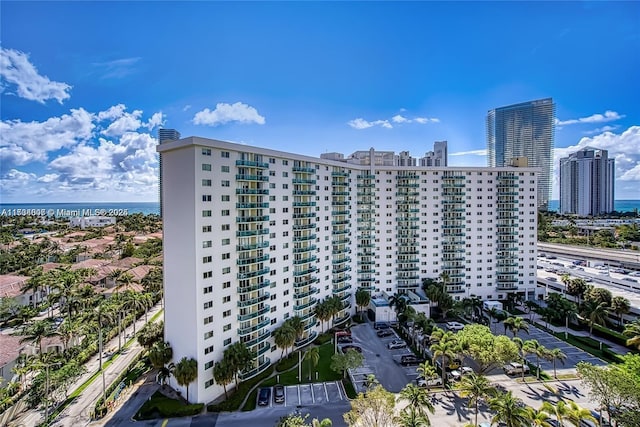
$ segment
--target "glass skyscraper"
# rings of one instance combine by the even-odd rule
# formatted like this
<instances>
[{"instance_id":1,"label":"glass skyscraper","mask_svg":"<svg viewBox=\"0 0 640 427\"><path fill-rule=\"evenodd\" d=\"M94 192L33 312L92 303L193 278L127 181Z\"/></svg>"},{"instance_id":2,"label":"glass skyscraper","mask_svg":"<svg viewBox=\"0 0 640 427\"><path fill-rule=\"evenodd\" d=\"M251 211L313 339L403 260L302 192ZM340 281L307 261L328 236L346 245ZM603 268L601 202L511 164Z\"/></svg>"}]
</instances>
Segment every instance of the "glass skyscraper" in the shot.
<instances>
[{"instance_id":1,"label":"glass skyscraper","mask_svg":"<svg viewBox=\"0 0 640 427\"><path fill-rule=\"evenodd\" d=\"M489 111L487 115L487 144L488 166L493 167L501 167L510 166L513 158L527 157L529 167L538 167L542 169L538 179L538 209L547 210L551 189L551 177L552 169L555 126L555 105L552 98L541 99L498 108Z\"/></svg>"}]
</instances>

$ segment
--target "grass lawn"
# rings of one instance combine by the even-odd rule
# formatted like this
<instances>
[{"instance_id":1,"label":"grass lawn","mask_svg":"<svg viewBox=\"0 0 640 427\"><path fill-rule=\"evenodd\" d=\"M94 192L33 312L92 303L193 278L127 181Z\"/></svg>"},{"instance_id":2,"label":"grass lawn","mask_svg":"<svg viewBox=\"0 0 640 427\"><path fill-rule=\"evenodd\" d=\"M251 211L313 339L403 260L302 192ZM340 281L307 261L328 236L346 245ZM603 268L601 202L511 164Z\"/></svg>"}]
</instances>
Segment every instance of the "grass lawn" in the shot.
<instances>
[{"instance_id":1,"label":"grass lawn","mask_svg":"<svg viewBox=\"0 0 640 427\"><path fill-rule=\"evenodd\" d=\"M194 415L201 413L204 406L203 404L187 404L180 400L170 398L157 391L156 391L149 400L145 402L138 412L134 417L134 419L141 420L157 418L158 416L165 417L174 417Z\"/></svg>"}]
</instances>

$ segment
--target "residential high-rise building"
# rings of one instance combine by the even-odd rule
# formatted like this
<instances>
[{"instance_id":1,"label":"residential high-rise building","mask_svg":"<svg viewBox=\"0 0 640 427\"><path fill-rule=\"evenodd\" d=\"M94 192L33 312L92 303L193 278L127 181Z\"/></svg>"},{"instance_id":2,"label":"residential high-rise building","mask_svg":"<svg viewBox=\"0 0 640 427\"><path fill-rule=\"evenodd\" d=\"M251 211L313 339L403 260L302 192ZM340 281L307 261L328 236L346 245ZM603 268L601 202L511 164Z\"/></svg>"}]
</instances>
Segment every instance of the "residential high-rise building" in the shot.
<instances>
[{"instance_id":1,"label":"residential high-rise building","mask_svg":"<svg viewBox=\"0 0 640 427\"><path fill-rule=\"evenodd\" d=\"M555 105L551 97L493 109L488 112L486 121L488 166L493 167L509 166L514 157L527 157L529 166L541 168L541 172L538 179L538 206L540 210L547 210L551 192L553 155L555 126Z\"/></svg>"},{"instance_id":2,"label":"residential high-rise building","mask_svg":"<svg viewBox=\"0 0 640 427\"><path fill-rule=\"evenodd\" d=\"M168 141L180 140L180 134L177 130L173 129L168 129L160 128L158 131L158 145ZM158 179L159 195L160 217L164 216L163 215L162 190L162 154L160 151L159 156L159 181Z\"/></svg>"},{"instance_id":3,"label":"residential high-rise building","mask_svg":"<svg viewBox=\"0 0 640 427\"><path fill-rule=\"evenodd\" d=\"M447 141L434 141L434 147L433 151L427 152L424 157L420 159L420 166L437 166L447 166L448 164Z\"/></svg>"},{"instance_id":4,"label":"residential high-rise building","mask_svg":"<svg viewBox=\"0 0 640 427\"><path fill-rule=\"evenodd\" d=\"M582 216L595 216L612 212L614 207L615 159L609 159L607 150L587 147L560 160L560 213L567 214L576 214Z\"/></svg>"},{"instance_id":5,"label":"residential high-rise building","mask_svg":"<svg viewBox=\"0 0 640 427\"><path fill-rule=\"evenodd\" d=\"M370 291L374 295L419 291L423 278L437 278L445 272L447 290L456 301L471 295L490 300L504 300L510 292L534 299L536 288L536 208L537 168L430 167L384 165L382 161L354 164L208 139L191 137L158 145L163 158L165 337L172 345L174 361L188 356L198 360L198 375L189 392L190 400L208 402L223 394L223 388L214 382L211 369L231 343L244 342L256 355L252 368L240 375L244 379L259 374L282 355L270 335L289 317L300 316L305 328L294 344L297 349L306 345L329 326L343 324L355 311L354 293L358 288ZM314 307L331 295L342 301L342 309L330 321L320 321ZM384 159L371 149L368 159ZM338 153L330 154L335 160L344 158Z\"/></svg>"}]
</instances>

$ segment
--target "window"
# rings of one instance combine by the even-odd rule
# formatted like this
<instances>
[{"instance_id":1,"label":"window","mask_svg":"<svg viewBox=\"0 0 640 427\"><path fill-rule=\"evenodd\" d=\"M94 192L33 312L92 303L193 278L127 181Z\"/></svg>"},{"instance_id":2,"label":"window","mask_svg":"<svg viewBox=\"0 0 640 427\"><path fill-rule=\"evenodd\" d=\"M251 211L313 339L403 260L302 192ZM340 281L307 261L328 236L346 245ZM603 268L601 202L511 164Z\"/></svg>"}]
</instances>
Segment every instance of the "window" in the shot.
<instances>
[{"instance_id":1,"label":"window","mask_svg":"<svg viewBox=\"0 0 640 427\"><path fill-rule=\"evenodd\" d=\"M227 303L231 301L231 296L224 296L222 300L223 303Z\"/></svg>"},{"instance_id":2,"label":"window","mask_svg":"<svg viewBox=\"0 0 640 427\"><path fill-rule=\"evenodd\" d=\"M221 167L221 172L227 173L231 170L229 170L229 166L223 165Z\"/></svg>"},{"instance_id":3,"label":"window","mask_svg":"<svg viewBox=\"0 0 640 427\"><path fill-rule=\"evenodd\" d=\"M221 213L222 216L228 216L230 215L230 211L228 210L222 210Z\"/></svg>"},{"instance_id":4,"label":"window","mask_svg":"<svg viewBox=\"0 0 640 427\"><path fill-rule=\"evenodd\" d=\"M212 243L209 239L209 241L203 241L203 248L210 248L212 247Z\"/></svg>"},{"instance_id":5,"label":"window","mask_svg":"<svg viewBox=\"0 0 640 427\"><path fill-rule=\"evenodd\" d=\"M213 302L212 301L208 301L204 303L204 309L207 309L212 308L213 304Z\"/></svg>"},{"instance_id":6,"label":"window","mask_svg":"<svg viewBox=\"0 0 640 427\"><path fill-rule=\"evenodd\" d=\"M211 202L212 200L212 196L210 195L203 195L202 197L202 201L205 202Z\"/></svg>"},{"instance_id":7,"label":"window","mask_svg":"<svg viewBox=\"0 0 640 427\"><path fill-rule=\"evenodd\" d=\"M209 369L213 367L214 363L213 361L209 361L205 363L204 368L205 370Z\"/></svg>"},{"instance_id":8,"label":"window","mask_svg":"<svg viewBox=\"0 0 640 427\"><path fill-rule=\"evenodd\" d=\"M203 277L204 279L211 278L212 276L212 271L205 271L207 272L203 272Z\"/></svg>"},{"instance_id":9,"label":"window","mask_svg":"<svg viewBox=\"0 0 640 427\"><path fill-rule=\"evenodd\" d=\"M222 269L222 273L225 274L229 274L230 272L230 267L225 267Z\"/></svg>"},{"instance_id":10,"label":"window","mask_svg":"<svg viewBox=\"0 0 640 427\"><path fill-rule=\"evenodd\" d=\"M202 148L202 155L209 156L211 156L211 149L207 148Z\"/></svg>"},{"instance_id":11,"label":"window","mask_svg":"<svg viewBox=\"0 0 640 427\"><path fill-rule=\"evenodd\" d=\"M208 225L209 226L203 226L202 228L202 232L204 233L213 231L212 230L212 226Z\"/></svg>"},{"instance_id":12,"label":"window","mask_svg":"<svg viewBox=\"0 0 640 427\"><path fill-rule=\"evenodd\" d=\"M206 348L205 348L204 352L205 354L209 354L209 353L213 352L214 348L213 346L214 345L210 346Z\"/></svg>"},{"instance_id":13,"label":"window","mask_svg":"<svg viewBox=\"0 0 640 427\"><path fill-rule=\"evenodd\" d=\"M231 344L232 340L231 338L228 338L224 340L223 345L226 346L230 344Z\"/></svg>"},{"instance_id":14,"label":"window","mask_svg":"<svg viewBox=\"0 0 640 427\"><path fill-rule=\"evenodd\" d=\"M205 295L206 294L211 293L213 288L212 286L208 286L203 289Z\"/></svg>"},{"instance_id":15,"label":"window","mask_svg":"<svg viewBox=\"0 0 640 427\"><path fill-rule=\"evenodd\" d=\"M231 328L231 324L229 323L230 324L225 324L223 327L223 332L229 331Z\"/></svg>"},{"instance_id":16,"label":"window","mask_svg":"<svg viewBox=\"0 0 640 427\"><path fill-rule=\"evenodd\" d=\"M211 217L211 210L203 210L202 213L202 217Z\"/></svg>"},{"instance_id":17,"label":"window","mask_svg":"<svg viewBox=\"0 0 640 427\"><path fill-rule=\"evenodd\" d=\"M231 287L231 282L224 282L223 285L223 289L227 289Z\"/></svg>"},{"instance_id":18,"label":"window","mask_svg":"<svg viewBox=\"0 0 640 427\"><path fill-rule=\"evenodd\" d=\"M209 331L204 334L204 340L206 340L213 337L213 331Z\"/></svg>"},{"instance_id":19,"label":"window","mask_svg":"<svg viewBox=\"0 0 640 427\"><path fill-rule=\"evenodd\" d=\"M202 164L202 171L211 171L211 164Z\"/></svg>"},{"instance_id":20,"label":"window","mask_svg":"<svg viewBox=\"0 0 640 427\"><path fill-rule=\"evenodd\" d=\"M209 179L203 179L202 182L202 186L211 187L212 185L212 181Z\"/></svg>"},{"instance_id":21,"label":"window","mask_svg":"<svg viewBox=\"0 0 640 427\"><path fill-rule=\"evenodd\" d=\"M223 202L227 202L230 201L230 196L228 195L223 195L222 194L221 199Z\"/></svg>"},{"instance_id":22,"label":"window","mask_svg":"<svg viewBox=\"0 0 640 427\"><path fill-rule=\"evenodd\" d=\"M226 231L230 230L230 225L228 224L222 224L221 229L222 231Z\"/></svg>"},{"instance_id":23,"label":"window","mask_svg":"<svg viewBox=\"0 0 640 427\"><path fill-rule=\"evenodd\" d=\"M223 318L225 318L231 316L231 310L227 310L223 312Z\"/></svg>"},{"instance_id":24,"label":"window","mask_svg":"<svg viewBox=\"0 0 640 427\"><path fill-rule=\"evenodd\" d=\"M213 316L209 316L205 318L204 319L204 324L206 325L213 322Z\"/></svg>"},{"instance_id":25,"label":"window","mask_svg":"<svg viewBox=\"0 0 640 427\"><path fill-rule=\"evenodd\" d=\"M222 180L221 183L222 187L229 187L230 185L230 181L228 180Z\"/></svg>"},{"instance_id":26,"label":"window","mask_svg":"<svg viewBox=\"0 0 640 427\"><path fill-rule=\"evenodd\" d=\"M228 238L224 238L226 239L222 239L222 245L225 246L230 244L230 239Z\"/></svg>"},{"instance_id":27,"label":"window","mask_svg":"<svg viewBox=\"0 0 640 427\"><path fill-rule=\"evenodd\" d=\"M222 259L225 260L230 259L230 253L223 253L222 255Z\"/></svg>"},{"instance_id":28,"label":"window","mask_svg":"<svg viewBox=\"0 0 640 427\"><path fill-rule=\"evenodd\" d=\"M228 158L230 157L229 152L225 151L221 151L221 157L224 158Z\"/></svg>"}]
</instances>

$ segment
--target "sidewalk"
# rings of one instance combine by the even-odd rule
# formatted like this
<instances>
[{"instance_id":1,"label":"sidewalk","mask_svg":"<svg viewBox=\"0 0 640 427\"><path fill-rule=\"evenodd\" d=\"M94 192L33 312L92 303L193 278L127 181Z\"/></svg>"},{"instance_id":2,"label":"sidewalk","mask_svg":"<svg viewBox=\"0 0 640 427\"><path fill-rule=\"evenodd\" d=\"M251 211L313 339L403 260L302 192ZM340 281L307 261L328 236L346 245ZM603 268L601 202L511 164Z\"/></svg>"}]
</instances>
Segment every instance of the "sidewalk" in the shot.
<instances>
[{"instance_id":1,"label":"sidewalk","mask_svg":"<svg viewBox=\"0 0 640 427\"><path fill-rule=\"evenodd\" d=\"M99 374L92 383L50 424L56 426L84 426L89 424L91 413L97 400L102 394L102 379ZM123 348L127 338L122 342L123 350L115 361L104 369L104 376L107 388L138 354L143 350L136 340L127 348ZM43 423L44 411L32 409L11 422L10 426L31 426ZM81 386L99 370L99 355L95 354L84 365L87 371L69 388L70 394ZM118 346L118 337L116 336L104 344L103 353L112 348L117 352ZM161 304L159 303L150 309L147 316L149 320L162 309ZM134 323L136 332L143 328L146 323L144 315ZM124 336L133 336L133 324L125 329ZM110 359L103 357L103 364Z\"/></svg>"}]
</instances>

